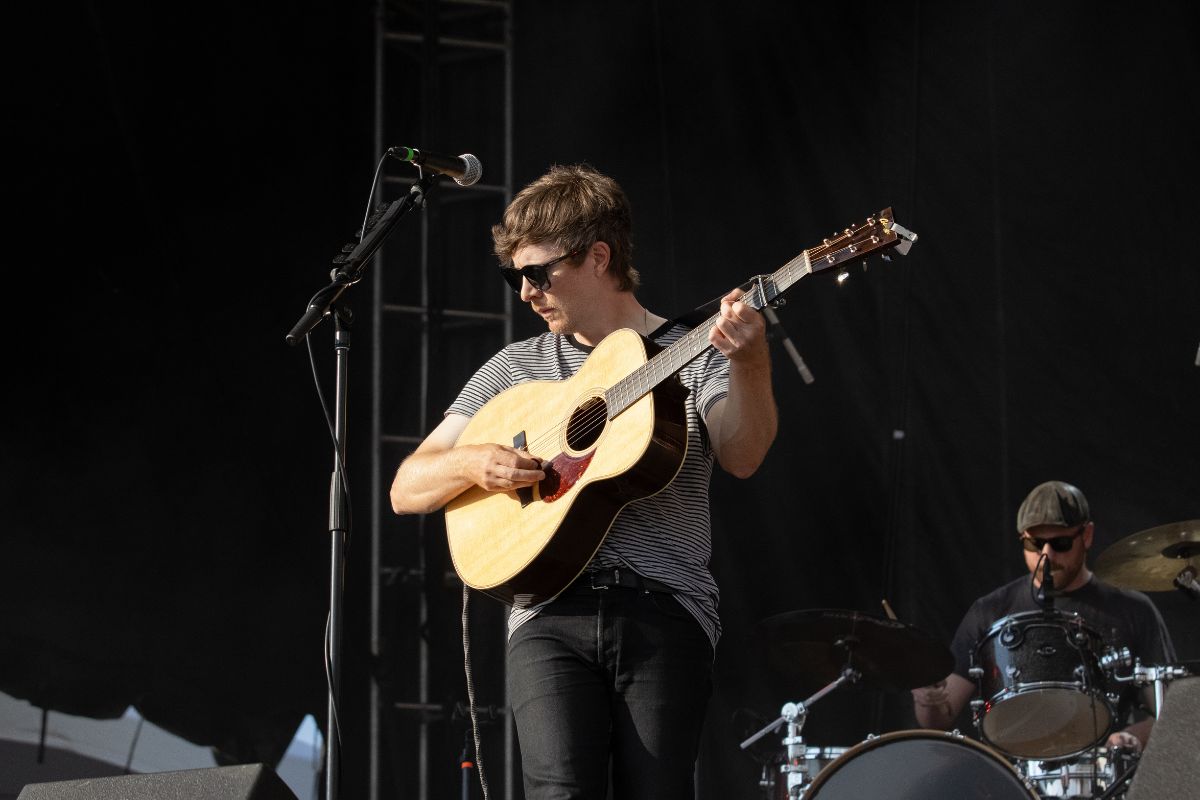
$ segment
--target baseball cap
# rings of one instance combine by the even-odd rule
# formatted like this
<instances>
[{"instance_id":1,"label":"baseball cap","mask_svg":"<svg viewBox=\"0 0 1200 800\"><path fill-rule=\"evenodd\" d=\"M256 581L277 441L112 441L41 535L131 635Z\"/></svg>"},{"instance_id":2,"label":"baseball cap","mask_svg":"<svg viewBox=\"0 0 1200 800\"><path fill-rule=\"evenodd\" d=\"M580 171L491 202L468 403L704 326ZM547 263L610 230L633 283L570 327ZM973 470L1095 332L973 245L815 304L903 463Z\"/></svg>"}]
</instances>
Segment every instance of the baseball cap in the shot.
<instances>
[{"instance_id":1,"label":"baseball cap","mask_svg":"<svg viewBox=\"0 0 1200 800\"><path fill-rule=\"evenodd\" d=\"M1048 481L1034 488L1025 499L1018 510L1017 519L1017 531L1022 533L1037 525L1054 525L1068 527L1080 525L1090 520L1090 513L1087 501L1083 494L1076 486L1060 481Z\"/></svg>"}]
</instances>

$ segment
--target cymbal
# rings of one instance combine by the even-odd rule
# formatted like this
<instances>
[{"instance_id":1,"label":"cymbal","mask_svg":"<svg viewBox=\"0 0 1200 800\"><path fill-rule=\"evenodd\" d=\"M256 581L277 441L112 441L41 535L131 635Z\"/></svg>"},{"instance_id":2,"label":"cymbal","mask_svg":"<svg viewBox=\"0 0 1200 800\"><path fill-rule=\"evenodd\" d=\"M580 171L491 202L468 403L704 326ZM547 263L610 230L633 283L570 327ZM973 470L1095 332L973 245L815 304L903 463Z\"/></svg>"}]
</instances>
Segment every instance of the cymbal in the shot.
<instances>
[{"instance_id":1,"label":"cymbal","mask_svg":"<svg viewBox=\"0 0 1200 800\"><path fill-rule=\"evenodd\" d=\"M945 677L953 669L953 657L946 646L912 625L851 610L831 609L813 609L787 612L768 618L755 625L753 638L767 649L767 662L774 673L791 687L793 692L814 691L837 679L847 665L861 672L861 685L883 689L908 689L931 684Z\"/></svg>"},{"instance_id":2,"label":"cymbal","mask_svg":"<svg viewBox=\"0 0 1200 800\"><path fill-rule=\"evenodd\" d=\"M1127 536L1109 547L1097 558L1093 570L1102 580L1120 587L1142 591L1171 591L1174 587L1173 581L1180 571L1190 566L1200 571L1200 520L1189 520L1160 526Z\"/></svg>"}]
</instances>

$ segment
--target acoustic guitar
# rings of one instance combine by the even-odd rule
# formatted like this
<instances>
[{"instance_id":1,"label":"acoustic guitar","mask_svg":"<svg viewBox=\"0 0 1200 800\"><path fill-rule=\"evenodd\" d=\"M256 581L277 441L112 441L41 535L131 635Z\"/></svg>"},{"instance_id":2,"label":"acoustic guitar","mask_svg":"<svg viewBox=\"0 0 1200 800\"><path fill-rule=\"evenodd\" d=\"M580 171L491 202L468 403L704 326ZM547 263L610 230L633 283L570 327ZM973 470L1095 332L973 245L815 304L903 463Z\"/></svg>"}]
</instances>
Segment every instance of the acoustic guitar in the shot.
<instances>
[{"instance_id":1,"label":"acoustic guitar","mask_svg":"<svg viewBox=\"0 0 1200 800\"><path fill-rule=\"evenodd\" d=\"M664 349L629 328L615 331L599 343L575 375L563 381L536 381L513 386L491 399L472 417L456 444L500 443L524 448L542 463L546 478L535 486L513 492L489 492L473 486L446 505L445 520L452 562L465 584L505 603L533 604L555 597L580 574L597 551L622 507L665 489L681 468L687 447L684 403L687 391L674 375L709 347L708 335L717 318L716 314ZM774 273L753 278L740 300L758 310L777 302L780 296L803 276L847 265L878 251L904 244L903 253L917 236L893 222L890 207L793 258Z\"/></svg>"}]
</instances>

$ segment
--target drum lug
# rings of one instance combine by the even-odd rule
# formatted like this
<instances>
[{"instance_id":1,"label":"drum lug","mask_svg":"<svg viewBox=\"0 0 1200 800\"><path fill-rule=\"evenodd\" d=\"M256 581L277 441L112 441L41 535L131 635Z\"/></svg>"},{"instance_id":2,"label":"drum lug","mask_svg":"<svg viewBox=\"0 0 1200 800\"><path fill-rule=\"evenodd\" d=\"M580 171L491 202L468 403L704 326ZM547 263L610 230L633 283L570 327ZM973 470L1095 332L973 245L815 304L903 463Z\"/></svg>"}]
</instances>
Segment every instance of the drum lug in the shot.
<instances>
[{"instance_id":1,"label":"drum lug","mask_svg":"<svg viewBox=\"0 0 1200 800\"><path fill-rule=\"evenodd\" d=\"M968 669L968 674L971 679L976 681L981 680L984 674L984 669L978 666L974 666Z\"/></svg>"},{"instance_id":2,"label":"drum lug","mask_svg":"<svg viewBox=\"0 0 1200 800\"><path fill-rule=\"evenodd\" d=\"M1019 678L1021 674L1021 669L1014 665L1009 665L1006 669L1006 675L1011 679L1015 680Z\"/></svg>"},{"instance_id":3,"label":"drum lug","mask_svg":"<svg viewBox=\"0 0 1200 800\"><path fill-rule=\"evenodd\" d=\"M1105 670L1113 670L1117 668L1127 668L1132 666L1133 661L1129 647L1123 647L1119 649L1111 648L1105 651L1099 660L1101 668Z\"/></svg>"},{"instance_id":4,"label":"drum lug","mask_svg":"<svg viewBox=\"0 0 1200 800\"><path fill-rule=\"evenodd\" d=\"M1012 648L1018 646L1023 639L1021 632L1017 627L1009 625L1005 627L1002 631L999 638L1001 644L1008 648Z\"/></svg>"}]
</instances>

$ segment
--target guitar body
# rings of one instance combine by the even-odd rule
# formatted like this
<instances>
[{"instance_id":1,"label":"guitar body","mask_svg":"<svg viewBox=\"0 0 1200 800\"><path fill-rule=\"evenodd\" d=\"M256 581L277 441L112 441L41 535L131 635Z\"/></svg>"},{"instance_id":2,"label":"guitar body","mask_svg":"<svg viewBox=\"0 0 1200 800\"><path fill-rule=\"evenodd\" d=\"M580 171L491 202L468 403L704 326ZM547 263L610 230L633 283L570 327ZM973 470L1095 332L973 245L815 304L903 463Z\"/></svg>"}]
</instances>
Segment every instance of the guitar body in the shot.
<instances>
[{"instance_id":1,"label":"guitar body","mask_svg":"<svg viewBox=\"0 0 1200 800\"><path fill-rule=\"evenodd\" d=\"M446 529L455 570L466 584L510 605L519 594L522 605L549 600L568 586L586 568L623 506L663 490L677 474L686 453L687 437L684 402L687 392L677 379L665 380L612 419L608 419L604 392L646 362L655 345L630 329L617 330L599 343L577 374L564 381L541 381L516 385L493 398L471 419L456 445L491 443L520 446L524 442L532 456L541 460L548 477L538 485L522 492L489 492L473 486L446 505Z\"/></svg>"}]
</instances>

